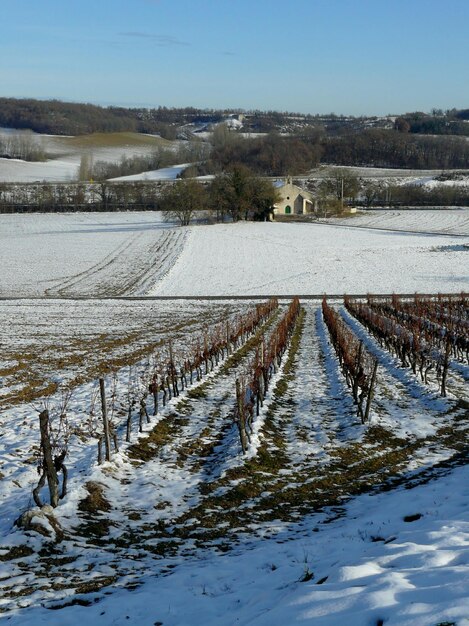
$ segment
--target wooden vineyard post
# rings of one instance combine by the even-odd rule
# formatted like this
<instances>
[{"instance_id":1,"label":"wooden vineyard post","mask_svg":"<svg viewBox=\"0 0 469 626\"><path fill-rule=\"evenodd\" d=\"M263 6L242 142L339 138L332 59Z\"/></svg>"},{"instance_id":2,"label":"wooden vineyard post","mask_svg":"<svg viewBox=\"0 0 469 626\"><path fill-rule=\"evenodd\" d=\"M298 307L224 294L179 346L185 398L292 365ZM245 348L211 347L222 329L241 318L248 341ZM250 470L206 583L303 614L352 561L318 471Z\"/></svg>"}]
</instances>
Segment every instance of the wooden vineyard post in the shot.
<instances>
[{"instance_id":1,"label":"wooden vineyard post","mask_svg":"<svg viewBox=\"0 0 469 626\"><path fill-rule=\"evenodd\" d=\"M154 403L154 415L155 417L158 413L158 384L157 377L155 377L152 386L153 397Z\"/></svg>"},{"instance_id":2,"label":"wooden vineyard post","mask_svg":"<svg viewBox=\"0 0 469 626\"><path fill-rule=\"evenodd\" d=\"M139 420L139 432L142 433L143 431L143 426L144 418L146 418L146 422L150 424L150 420L148 412L146 406L145 398L140 399Z\"/></svg>"},{"instance_id":3,"label":"wooden vineyard post","mask_svg":"<svg viewBox=\"0 0 469 626\"><path fill-rule=\"evenodd\" d=\"M126 427L126 442L130 442L131 430L131 424L132 410L132 406L129 406L128 411Z\"/></svg>"},{"instance_id":4,"label":"wooden vineyard post","mask_svg":"<svg viewBox=\"0 0 469 626\"><path fill-rule=\"evenodd\" d=\"M451 350L451 342L449 334L446 341L444 359L442 371L441 388L441 396L446 398L446 385L447 375L449 364L449 357Z\"/></svg>"},{"instance_id":5,"label":"wooden vineyard post","mask_svg":"<svg viewBox=\"0 0 469 626\"><path fill-rule=\"evenodd\" d=\"M239 379L236 379L236 394L237 402L238 424L240 438L243 454L245 454L247 449L248 441L245 425L244 404L241 392L241 388Z\"/></svg>"},{"instance_id":6,"label":"wooden vineyard post","mask_svg":"<svg viewBox=\"0 0 469 626\"><path fill-rule=\"evenodd\" d=\"M51 506L55 508L58 504L59 500L58 479L52 454L52 449L50 440L49 425L49 411L46 409L41 412L39 416L41 440L41 446L43 454L43 464L44 472L47 478L50 496Z\"/></svg>"},{"instance_id":7,"label":"wooden vineyard post","mask_svg":"<svg viewBox=\"0 0 469 626\"><path fill-rule=\"evenodd\" d=\"M205 371L205 375L209 374L208 373L208 341L206 333L204 335L204 351Z\"/></svg>"},{"instance_id":8,"label":"wooden vineyard post","mask_svg":"<svg viewBox=\"0 0 469 626\"><path fill-rule=\"evenodd\" d=\"M361 364L363 348L363 344L360 340L359 344L357 356L356 360L355 371L359 372ZM359 378L357 374L353 381L353 386L352 391L354 400L358 403L358 394Z\"/></svg>"},{"instance_id":9,"label":"wooden vineyard post","mask_svg":"<svg viewBox=\"0 0 469 626\"><path fill-rule=\"evenodd\" d=\"M369 414L372 400L373 399L376 376L378 365L378 361L379 360L375 359L373 367L372 375L370 383L369 393L368 394L366 407L364 416L362 420L362 423L368 422L369 418Z\"/></svg>"},{"instance_id":10,"label":"wooden vineyard post","mask_svg":"<svg viewBox=\"0 0 469 626\"><path fill-rule=\"evenodd\" d=\"M107 413L105 392L104 379L100 377L99 381L101 401L102 414L104 434L105 454L105 460L110 462L110 435L108 418Z\"/></svg>"},{"instance_id":11,"label":"wooden vineyard post","mask_svg":"<svg viewBox=\"0 0 469 626\"><path fill-rule=\"evenodd\" d=\"M180 394L179 393L177 383L177 379L175 374L176 370L174 363L174 359L172 341L173 340L169 340L170 365L170 371L171 381L173 392L173 396L176 397Z\"/></svg>"}]
</instances>

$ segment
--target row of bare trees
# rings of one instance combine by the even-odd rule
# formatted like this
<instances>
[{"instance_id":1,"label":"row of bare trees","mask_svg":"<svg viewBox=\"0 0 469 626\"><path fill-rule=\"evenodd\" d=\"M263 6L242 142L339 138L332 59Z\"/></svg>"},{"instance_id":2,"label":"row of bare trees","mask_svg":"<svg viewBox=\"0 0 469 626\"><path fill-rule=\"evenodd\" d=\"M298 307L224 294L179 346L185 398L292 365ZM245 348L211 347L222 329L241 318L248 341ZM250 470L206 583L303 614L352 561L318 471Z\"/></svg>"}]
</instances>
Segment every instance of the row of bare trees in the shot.
<instances>
[{"instance_id":1,"label":"row of bare trees","mask_svg":"<svg viewBox=\"0 0 469 626\"><path fill-rule=\"evenodd\" d=\"M294 298L267 341L264 336L256 349L253 361L249 365L247 373L236 380L236 400L235 421L238 427L243 453L246 453L250 440L250 434L252 430L254 415L258 416L269 388L269 384L271 379L277 371L290 342L300 310L300 304L298 298Z\"/></svg>"},{"instance_id":2,"label":"row of bare trees","mask_svg":"<svg viewBox=\"0 0 469 626\"><path fill-rule=\"evenodd\" d=\"M45 211L49 212L135 210L153 210L158 208L159 199L161 188L165 184L160 181L111 182L101 181L102 182L62 183L0 183L0 213L11 212L24 212Z\"/></svg>"},{"instance_id":3,"label":"row of bare trees","mask_svg":"<svg viewBox=\"0 0 469 626\"><path fill-rule=\"evenodd\" d=\"M332 344L338 358L340 367L348 386L351 390L354 402L357 406L357 414L363 424L368 421L371 404L373 396L378 364L377 360L369 354L362 344L346 324L340 314L328 304L326 298L323 298L322 305L323 318L328 329Z\"/></svg>"}]
</instances>

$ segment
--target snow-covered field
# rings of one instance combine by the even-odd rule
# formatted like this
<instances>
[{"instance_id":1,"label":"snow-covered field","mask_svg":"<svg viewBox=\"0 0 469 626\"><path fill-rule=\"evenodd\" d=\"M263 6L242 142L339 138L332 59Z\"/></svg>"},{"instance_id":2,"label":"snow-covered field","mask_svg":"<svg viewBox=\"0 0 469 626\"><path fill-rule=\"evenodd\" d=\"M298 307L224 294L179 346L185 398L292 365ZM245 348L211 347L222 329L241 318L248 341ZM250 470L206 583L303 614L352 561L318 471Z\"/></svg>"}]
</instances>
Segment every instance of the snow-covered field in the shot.
<instances>
[{"instance_id":1,"label":"snow-covered field","mask_svg":"<svg viewBox=\"0 0 469 626\"><path fill-rule=\"evenodd\" d=\"M112 182L123 182L146 181L169 180L176 180L181 173L190 165L190 163L187 163L143 172L139 174L117 177L118 178L108 179Z\"/></svg>"},{"instance_id":2,"label":"snow-covered field","mask_svg":"<svg viewBox=\"0 0 469 626\"><path fill-rule=\"evenodd\" d=\"M313 624L319 626L469 626L469 532L468 443L469 423L469 364L451 362L447 398L440 397L431 371L429 386L397 363L336 300L334 306L379 364L370 424L360 424L317 303L303 301L304 315L254 426L249 454L242 456L234 416L236 381L254 357L260 333L176 398L143 423L138 435L138 405L134 407L131 443L124 440L132 384L143 393L150 352L169 353L169 339L178 360L215 324L254 308L250 301L153 300L145 295L203 295L468 291L469 282L469 233L457 233L468 212L431 211L420 224L412 211L388 219L405 230L444 231L452 234L415 234L322 224L246 223L181 228L162 222L159 213L129 213L0 215L0 295L11 297L0 302L0 613L13 626L104 624L204 626ZM14 527L14 520L33 505L31 493L38 480L38 411L46 405L58 420L66 384L72 387L67 410L69 428L68 492L55 511L56 531L46 518L35 518L49 537ZM109 411L117 427L119 451L98 467L95 449L101 429L97 377L105 375ZM136 299L98 299L126 294L142 296ZM278 316L261 328L268 335ZM14 299L47 294L49 299Z\"/></svg>"},{"instance_id":3,"label":"snow-covered field","mask_svg":"<svg viewBox=\"0 0 469 626\"><path fill-rule=\"evenodd\" d=\"M372 230L349 229L320 224L241 223L234 225L199 226L191 228L182 251L172 271L148 293L155 295L313 294L368 293L414 292L461 291L469 284L469 249L466 245L469 239L436 236L412 235Z\"/></svg>"},{"instance_id":4,"label":"snow-covered field","mask_svg":"<svg viewBox=\"0 0 469 626\"><path fill-rule=\"evenodd\" d=\"M151 212L0 215L1 296L27 296L48 295L77 296L158 295L171 296L351 293L432 292L458 292L469 287L469 236L467 232L468 210L427 212L423 221L413 211L396 217L390 212L389 222L405 230L450 230L454 236L403 233L320 224L248 223L217 225L198 225L182 228L162 222L160 213ZM386 213L380 212L377 218L379 224L386 224ZM459 229L467 236L455 236Z\"/></svg>"},{"instance_id":5,"label":"snow-covered field","mask_svg":"<svg viewBox=\"0 0 469 626\"><path fill-rule=\"evenodd\" d=\"M134 133L120 133L98 134L74 137L55 136L30 133L26 133L32 140L43 148L44 152L52 157L45 161L33 162L16 159L10 159L0 158L0 182L20 182L24 183L41 181L52 182L68 182L77 180L81 157L86 156L95 161L102 161L110 163L120 162L121 157L148 156L161 145L165 147L178 146L179 142L168 142L158 137ZM25 133L8 129L0 129L0 140L7 140L14 135L20 137ZM161 172L156 175L159 179L172 177L172 171Z\"/></svg>"},{"instance_id":6,"label":"snow-covered field","mask_svg":"<svg viewBox=\"0 0 469 626\"><path fill-rule=\"evenodd\" d=\"M91 213L4 215L0 216L0 251L2 272L0 279L0 295L21 296L54 295L68 296L87 295L106 296L141 294L152 288L156 281L171 269L182 247L187 233L162 222L160 213L146 212L142 213Z\"/></svg>"},{"instance_id":7,"label":"snow-covered field","mask_svg":"<svg viewBox=\"0 0 469 626\"><path fill-rule=\"evenodd\" d=\"M467 588L469 573L469 491L469 474L467 465L424 486L383 494L360 496L344 508L345 517L327 525L312 516L280 533L275 539L264 539L227 554L207 553L201 560L193 559L178 563L170 575L146 574L142 586L132 591L121 587L87 607L75 606L54 611L39 606L13 615L7 623L13 626L70 626L83 623L110 625L123 623L138 626L161 624L165 626L285 626L289 624L305 624L317 626L375 626L379 624L406 626L469 625L469 602ZM407 524L402 518L418 513L423 517L417 521ZM301 582L307 571L315 575L310 581Z\"/></svg>"},{"instance_id":8,"label":"snow-covered field","mask_svg":"<svg viewBox=\"0 0 469 626\"><path fill-rule=\"evenodd\" d=\"M24 183L40 181L51 182L68 182L77 180L80 161L80 157L65 157L51 159L41 162L29 162L18 159L10 159L0 158L0 182L20 182Z\"/></svg>"},{"instance_id":9,"label":"snow-covered field","mask_svg":"<svg viewBox=\"0 0 469 626\"><path fill-rule=\"evenodd\" d=\"M393 209L379 210L366 210L352 217L342 218L332 218L327 220L328 223L354 227L379 228L400 231L423 232L458 235L469 237L469 209L465 208L461 209L456 209L432 210L428 209L414 210L410 209L400 210Z\"/></svg>"}]
</instances>

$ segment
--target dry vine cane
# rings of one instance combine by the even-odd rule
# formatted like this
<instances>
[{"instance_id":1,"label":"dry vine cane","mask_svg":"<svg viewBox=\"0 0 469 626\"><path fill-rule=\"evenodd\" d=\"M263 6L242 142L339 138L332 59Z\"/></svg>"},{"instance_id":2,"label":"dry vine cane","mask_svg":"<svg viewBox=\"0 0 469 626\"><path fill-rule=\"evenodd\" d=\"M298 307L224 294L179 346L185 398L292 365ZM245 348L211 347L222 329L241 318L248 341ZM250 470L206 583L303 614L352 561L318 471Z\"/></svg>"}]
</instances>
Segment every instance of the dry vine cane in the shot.
<instances>
[{"instance_id":1,"label":"dry vine cane","mask_svg":"<svg viewBox=\"0 0 469 626\"><path fill-rule=\"evenodd\" d=\"M298 298L294 298L290 304L285 314L272 333L266 344L264 336L256 350L254 361L249 365L247 376L242 376L236 380L236 395L235 422L238 428L243 455L247 451L254 418L254 410L258 416L268 390L270 380L278 367L291 339L300 310L300 304Z\"/></svg>"},{"instance_id":2,"label":"dry vine cane","mask_svg":"<svg viewBox=\"0 0 469 626\"><path fill-rule=\"evenodd\" d=\"M384 309L368 299L371 305L346 298L345 303L347 310L375 336L380 345L398 357L403 367L410 367L415 375L419 371L422 381L428 384L428 373L435 368L437 380L440 386L440 393L442 397L446 397L446 384L452 348L452 337L451 333L446 333L442 345L441 350L432 330L424 325L421 320L403 319L399 322L394 318L384 314Z\"/></svg>"},{"instance_id":3,"label":"dry vine cane","mask_svg":"<svg viewBox=\"0 0 469 626\"><path fill-rule=\"evenodd\" d=\"M369 416L376 378L378 363L364 348L362 343L347 326L341 317L333 308L328 305L325 297L322 302L323 318L328 329L332 344L339 360L339 365L348 386L351 390L354 402L357 407L357 414L363 424L369 420Z\"/></svg>"}]
</instances>

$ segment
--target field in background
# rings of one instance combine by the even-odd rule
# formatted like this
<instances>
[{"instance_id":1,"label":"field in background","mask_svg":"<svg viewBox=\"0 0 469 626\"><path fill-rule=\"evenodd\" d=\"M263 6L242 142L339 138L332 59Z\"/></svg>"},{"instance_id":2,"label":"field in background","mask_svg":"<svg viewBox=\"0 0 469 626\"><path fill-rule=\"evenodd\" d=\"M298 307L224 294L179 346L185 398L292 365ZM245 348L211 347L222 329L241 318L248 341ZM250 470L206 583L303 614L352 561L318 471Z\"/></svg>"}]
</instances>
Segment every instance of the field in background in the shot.
<instances>
[{"instance_id":1,"label":"field in background","mask_svg":"<svg viewBox=\"0 0 469 626\"><path fill-rule=\"evenodd\" d=\"M327 223L345 226L373 228L409 232L425 232L439 234L448 234L469 237L469 209L454 208L441 210L423 209L416 210L406 209L366 210L346 218L328 218Z\"/></svg>"},{"instance_id":2,"label":"field in background","mask_svg":"<svg viewBox=\"0 0 469 626\"><path fill-rule=\"evenodd\" d=\"M0 182L33 182L37 181L56 182L69 182L77 179L80 162L83 156L92 157L94 161L119 162L122 157L149 156L156 148L178 146L180 142L171 142L156 136L126 132L124 133L96 133L88 135L69 137L42 135L31 135L51 158L43 162L29 162L13 159L0 158ZM13 131L0 129L0 137L9 138Z\"/></svg>"},{"instance_id":3,"label":"field in background","mask_svg":"<svg viewBox=\"0 0 469 626\"><path fill-rule=\"evenodd\" d=\"M0 277L0 296L87 296L91 297L133 295L194 296L345 293L438 292L460 292L468 287L468 236L413 234L366 229L345 228L324 224L247 223L191 226L186 229L162 222L160 212L94 213L0 215L0 243L3 273ZM406 230L467 232L469 210L451 211L401 212L393 223ZM378 214L385 224L385 212ZM356 222L349 219L347 226Z\"/></svg>"}]
</instances>

